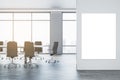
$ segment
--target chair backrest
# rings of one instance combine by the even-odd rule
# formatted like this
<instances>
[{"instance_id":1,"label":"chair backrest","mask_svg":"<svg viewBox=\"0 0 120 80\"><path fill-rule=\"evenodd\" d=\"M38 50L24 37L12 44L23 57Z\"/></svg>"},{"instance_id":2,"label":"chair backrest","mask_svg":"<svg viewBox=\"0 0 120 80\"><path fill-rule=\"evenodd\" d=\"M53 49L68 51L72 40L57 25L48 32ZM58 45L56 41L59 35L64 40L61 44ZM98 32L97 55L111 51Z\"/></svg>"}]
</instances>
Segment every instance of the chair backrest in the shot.
<instances>
[{"instance_id":1,"label":"chair backrest","mask_svg":"<svg viewBox=\"0 0 120 80\"><path fill-rule=\"evenodd\" d=\"M7 44L7 57L11 57L12 58L17 57L17 43L14 41L9 41Z\"/></svg>"},{"instance_id":2,"label":"chair backrest","mask_svg":"<svg viewBox=\"0 0 120 80\"><path fill-rule=\"evenodd\" d=\"M38 53L43 51L42 48L43 47L35 47L35 51L38 52ZM40 41L35 41L35 45L41 46L42 44L42 42Z\"/></svg>"},{"instance_id":3,"label":"chair backrest","mask_svg":"<svg viewBox=\"0 0 120 80\"><path fill-rule=\"evenodd\" d=\"M55 54L57 53L58 43L59 42L54 42L52 50L54 55Z\"/></svg>"},{"instance_id":4,"label":"chair backrest","mask_svg":"<svg viewBox=\"0 0 120 80\"><path fill-rule=\"evenodd\" d=\"M34 47L33 42L27 41L25 41L24 46L25 57L30 57L30 58L34 57Z\"/></svg>"},{"instance_id":5,"label":"chair backrest","mask_svg":"<svg viewBox=\"0 0 120 80\"><path fill-rule=\"evenodd\" d=\"M3 41L0 41L0 46L4 46L3 45ZM4 48L0 47L0 52L4 51L3 50L3 49Z\"/></svg>"},{"instance_id":6,"label":"chair backrest","mask_svg":"<svg viewBox=\"0 0 120 80\"><path fill-rule=\"evenodd\" d=\"M40 41L35 41L35 45L42 45L42 42Z\"/></svg>"}]
</instances>

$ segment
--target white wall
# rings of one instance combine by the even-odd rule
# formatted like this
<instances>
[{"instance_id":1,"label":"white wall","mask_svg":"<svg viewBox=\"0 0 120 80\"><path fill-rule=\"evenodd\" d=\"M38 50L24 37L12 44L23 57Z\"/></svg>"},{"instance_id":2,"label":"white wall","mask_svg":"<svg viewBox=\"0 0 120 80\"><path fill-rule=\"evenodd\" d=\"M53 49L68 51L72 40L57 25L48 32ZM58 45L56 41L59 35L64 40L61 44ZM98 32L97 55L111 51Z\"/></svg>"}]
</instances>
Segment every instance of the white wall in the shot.
<instances>
[{"instance_id":1,"label":"white wall","mask_svg":"<svg viewBox=\"0 0 120 80\"><path fill-rule=\"evenodd\" d=\"M77 0L77 19L78 17L77 23L78 21L77 26L77 69L80 70L120 70L120 0ZM81 13L116 13L117 15L117 21L116 25L117 24L116 28L118 29L116 29L117 33L116 31L117 37L116 35L117 39L116 41L117 45L116 47L117 52L116 50L117 59L113 60L112 59L108 60L103 59L105 60L96 59L92 60L90 59L86 60L88 59L85 60L81 59Z\"/></svg>"},{"instance_id":2,"label":"white wall","mask_svg":"<svg viewBox=\"0 0 120 80\"><path fill-rule=\"evenodd\" d=\"M43 9L47 8L54 9L69 8L76 8L76 1L74 0L0 0L0 8L14 8L12 9L19 8L43 8Z\"/></svg>"}]
</instances>

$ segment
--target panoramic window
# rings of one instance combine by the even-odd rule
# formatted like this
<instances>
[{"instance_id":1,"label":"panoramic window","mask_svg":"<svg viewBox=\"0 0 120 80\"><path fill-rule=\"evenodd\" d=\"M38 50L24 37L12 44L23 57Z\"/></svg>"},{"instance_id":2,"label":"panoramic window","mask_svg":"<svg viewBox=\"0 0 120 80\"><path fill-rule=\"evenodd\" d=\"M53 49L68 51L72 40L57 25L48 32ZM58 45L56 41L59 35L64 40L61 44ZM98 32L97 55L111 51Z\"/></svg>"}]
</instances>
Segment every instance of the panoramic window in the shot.
<instances>
[{"instance_id":1,"label":"panoramic window","mask_svg":"<svg viewBox=\"0 0 120 80\"><path fill-rule=\"evenodd\" d=\"M63 53L76 53L76 13L63 13Z\"/></svg>"},{"instance_id":2,"label":"panoramic window","mask_svg":"<svg viewBox=\"0 0 120 80\"><path fill-rule=\"evenodd\" d=\"M23 46L24 45L24 41L42 41L42 44L47 46L43 47L43 53L47 53L48 51L48 46L50 43L50 13L0 13L0 40L4 42L5 45L8 41L9 41L13 40L17 42L19 46Z\"/></svg>"},{"instance_id":3,"label":"panoramic window","mask_svg":"<svg viewBox=\"0 0 120 80\"><path fill-rule=\"evenodd\" d=\"M49 46L47 45L50 45L50 13L33 13L32 16L33 17L32 20L33 18L32 25L32 37L33 37L32 41L42 41L42 44L47 46L43 48L43 52L46 53L48 53L48 50Z\"/></svg>"},{"instance_id":4,"label":"panoramic window","mask_svg":"<svg viewBox=\"0 0 120 80\"><path fill-rule=\"evenodd\" d=\"M3 43L6 44L8 42L6 41L11 41L12 40L12 36L13 32L11 31L13 31L12 26L13 26L12 21L13 17L12 19L12 13L0 13L0 40L5 42Z\"/></svg>"},{"instance_id":5,"label":"panoramic window","mask_svg":"<svg viewBox=\"0 0 120 80\"><path fill-rule=\"evenodd\" d=\"M14 40L17 41L18 45L23 46L25 41L31 41L31 13L14 13ZM19 36L18 37L18 35L19 35Z\"/></svg>"},{"instance_id":6,"label":"panoramic window","mask_svg":"<svg viewBox=\"0 0 120 80\"><path fill-rule=\"evenodd\" d=\"M81 22L82 26L82 51L81 49L82 54L81 58L84 59L116 59L116 14L114 13L83 13L82 16L82 24Z\"/></svg>"}]
</instances>

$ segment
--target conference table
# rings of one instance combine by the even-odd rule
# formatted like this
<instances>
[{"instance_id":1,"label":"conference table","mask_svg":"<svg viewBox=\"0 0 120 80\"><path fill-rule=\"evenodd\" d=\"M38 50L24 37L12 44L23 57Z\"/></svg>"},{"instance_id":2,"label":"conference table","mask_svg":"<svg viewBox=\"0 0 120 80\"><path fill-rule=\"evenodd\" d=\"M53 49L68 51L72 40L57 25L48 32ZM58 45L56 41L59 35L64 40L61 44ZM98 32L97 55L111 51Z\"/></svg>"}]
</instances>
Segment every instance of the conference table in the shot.
<instances>
[{"instance_id":1,"label":"conference table","mask_svg":"<svg viewBox=\"0 0 120 80\"><path fill-rule=\"evenodd\" d=\"M34 45L34 47L49 47L49 45ZM0 45L0 48L7 48L7 45ZM19 48L24 48L24 46L16 46Z\"/></svg>"},{"instance_id":2,"label":"conference table","mask_svg":"<svg viewBox=\"0 0 120 80\"><path fill-rule=\"evenodd\" d=\"M20 52L24 51L24 46L20 46L18 45L17 47L19 52ZM34 48L38 47L39 48L40 48L43 47L41 48L45 47L49 47L49 45L34 45ZM0 45L0 48L4 48L7 49L7 45ZM6 52L2 51L0 53L4 53Z\"/></svg>"}]
</instances>

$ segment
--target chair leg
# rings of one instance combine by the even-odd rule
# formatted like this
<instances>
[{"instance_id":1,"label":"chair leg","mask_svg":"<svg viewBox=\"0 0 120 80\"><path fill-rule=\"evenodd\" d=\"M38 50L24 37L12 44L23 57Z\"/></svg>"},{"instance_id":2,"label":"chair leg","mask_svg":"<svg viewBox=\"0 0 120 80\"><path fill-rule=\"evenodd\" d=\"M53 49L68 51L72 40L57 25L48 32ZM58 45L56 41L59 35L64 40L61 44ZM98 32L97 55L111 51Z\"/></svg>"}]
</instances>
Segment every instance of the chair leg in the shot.
<instances>
[{"instance_id":1,"label":"chair leg","mask_svg":"<svg viewBox=\"0 0 120 80\"><path fill-rule=\"evenodd\" d=\"M20 67L20 65L15 64L13 61L13 57L11 60L11 63L5 65L4 68L13 69L13 68L17 68L18 65Z\"/></svg>"},{"instance_id":2,"label":"chair leg","mask_svg":"<svg viewBox=\"0 0 120 80\"><path fill-rule=\"evenodd\" d=\"M27 57L25 57L24 62L26 65L27 61Z\"/></svg>"},{"instance_id":3,"label":"chair leg","mask_svg":"<svg viewBox=\"0 0 120 80\"><path fill-rule=\"evenodd\" d=\"M34 67L38 68L40 66L36 65L38 64L32 63L32 57L29 57L29 62L26 61L26 64L24 64L24 68L29 68L33 69Z\"/></svg>"},{"instance_id":4,"label":"chair leg","mask_svg":"<svg viewBox=\"0 0 120 80\"><path fill-rule=\"evenodd\" d=\"M44 61L47 63L58 63L59 61L60 60L55 60L53 56L52 55L51 59Z\"/></svg>"}]
</instances>

